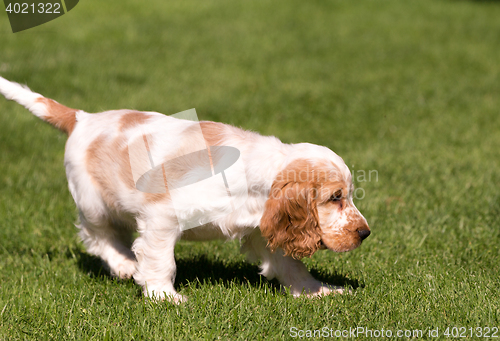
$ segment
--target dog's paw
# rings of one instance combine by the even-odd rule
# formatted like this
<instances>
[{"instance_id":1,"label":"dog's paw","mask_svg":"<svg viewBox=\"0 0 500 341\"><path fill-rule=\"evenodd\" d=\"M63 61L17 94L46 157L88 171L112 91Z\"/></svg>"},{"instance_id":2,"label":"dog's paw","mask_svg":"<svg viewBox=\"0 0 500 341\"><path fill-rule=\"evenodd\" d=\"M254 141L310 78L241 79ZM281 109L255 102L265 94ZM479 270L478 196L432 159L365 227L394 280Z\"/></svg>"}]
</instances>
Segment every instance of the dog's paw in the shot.
<instances>
[{"instance_id":1,"label":"dog's paw","mask_svg":"<svg viewBox=\"0 0 500 341\"><path fill-rule=\"evenodd\" d=\"M293 296L296 297L305 296L309 298L326 296L332 294L348 294L352 293L352 289L347 289L343 287L330 285L318 282L318 285L315 285L308 288L304 287L300 292L296 291L294 292L292 291Z\"/></svg>"},{"instance_id":2,"label":"dog's paw","mask_svg":"<svg viewBox=\"0 0 500 341\"><path fill-rule=\"evenodd\" d=\"M310 297L315 297L324 296L332 294L349 294L353 293L351 289L347 289L343 287L339 286L334 286L322 283L321 287L320 288L317 292L308 294L307 296Z\"/></svg>"},{"instance_id":3,"label":"dog's paw","mask_svg":"<svg viewBox=\"0 0 500 341\"><path fill-rule=\"evenodd\" d=\"M114 264L114 265L111 269L111 275L117 277L121 279L128 279L132 278L132 277L136 271L137 263L135 260L125 259L123 261L118 264Z\"/></svg>"},{"instance_id":4,"label":"dog's paw","mask_svg":"<svg viewBox=\"0 0 500 341\"><path fill-rule=\"evenodd\" d=\"M157 290L148 290L150 289L144 291L144 295L149 298L156 301L166 301L175 304L180 304L187 301L188 300L187 296L179 294L176 292Z\"/></svg>"},{"instance_id":5,"label":"dog's paw","mask_svg":"<svg viewBox=\"0 0 500 341\"><path fill-rule=\"evenodd\" d=\"M187 296L178 294L176 294L172 296L166 296L165 299L166 300L169 302L176 304L180 304L186 302L187 302L188 299Z\"/></svg>"}]
</instances>

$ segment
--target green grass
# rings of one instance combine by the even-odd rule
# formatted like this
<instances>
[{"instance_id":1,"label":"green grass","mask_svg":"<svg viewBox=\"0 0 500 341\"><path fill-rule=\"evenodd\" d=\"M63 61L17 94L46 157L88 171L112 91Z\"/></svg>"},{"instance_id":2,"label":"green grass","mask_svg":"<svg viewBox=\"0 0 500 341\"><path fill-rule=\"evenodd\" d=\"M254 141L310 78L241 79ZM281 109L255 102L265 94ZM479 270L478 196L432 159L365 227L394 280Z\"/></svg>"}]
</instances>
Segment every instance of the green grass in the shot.
<instances>
[{"instance_id":1,"label":"green grass","mask_svg":"<svg viewBox=\"0 0 500 341\"><path fill-rule=\"evenodd\" d=\"M365 198L355 202L372 227L372 234L360 248L347 254L319 252L305 262L315 276L327 282L352 286L354 293L309 300L281 294L278 285L258 276L256 266L245 263L237 242L179 243L176 256L179 267L176 288L191 299L181 306L147 301L133 281L118 281L107 276L98 259L87 255L75 232L76 211L67 187L63 163L65 137L12 102L0 101L0 340L24 339L167 340L193 339L252 340L290 339L290 329L351 328L421 330L438 329L442 337L446 327L499 327L500 161L500 3L495 1L398 0L376 1L228 1L142 1L99 2L86 0L58 20L12 35L6 14L0 14L0 74L67 105L91 112L121 108L159 111L169 115L195 106L201 119L225 122L281 138L285 142L309 142L331 147L355 170L377 170L378 178L356 184L365 191Z\"/></svg>"}]
</instances>

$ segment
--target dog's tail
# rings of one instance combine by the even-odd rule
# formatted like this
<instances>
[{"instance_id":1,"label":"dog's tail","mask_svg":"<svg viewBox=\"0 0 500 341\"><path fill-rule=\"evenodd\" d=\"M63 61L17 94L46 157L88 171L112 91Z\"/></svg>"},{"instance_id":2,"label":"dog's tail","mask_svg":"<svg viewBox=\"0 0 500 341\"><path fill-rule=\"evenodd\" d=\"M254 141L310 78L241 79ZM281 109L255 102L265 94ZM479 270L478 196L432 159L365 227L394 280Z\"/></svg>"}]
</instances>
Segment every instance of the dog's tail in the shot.
<instances>
[{"instance_id":1,"label":"dog's tail","mask_svg":"<svg viewBox=\"0 0 500 341\"><path fill-rule=\"evenodd\" d=\"M36 116L69 135L71 134L76 124L76 114L79 110L69 108L51 99L46 98L39 94L31 91L28 87L12 82L0 77L0 93L4 95L8 100L13 100L24 106L26 108Z\"/></svg>"}]
</instances>

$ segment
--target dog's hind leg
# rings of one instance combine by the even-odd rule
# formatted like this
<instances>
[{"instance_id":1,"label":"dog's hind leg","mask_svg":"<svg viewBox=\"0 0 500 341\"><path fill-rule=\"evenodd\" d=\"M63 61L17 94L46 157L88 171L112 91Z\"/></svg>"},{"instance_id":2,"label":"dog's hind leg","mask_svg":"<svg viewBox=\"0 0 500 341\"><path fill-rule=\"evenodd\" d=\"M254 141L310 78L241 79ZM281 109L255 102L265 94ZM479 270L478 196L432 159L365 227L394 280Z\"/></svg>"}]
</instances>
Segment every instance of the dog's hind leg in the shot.
<instances>
[{"instance_id":1,"label":"dog's hind leg","mask_svg":"<svg viewBox=\"0 0 500 341\"><path fill-rule=\"evenodd\" d=\"M125 229L119 229L113 225L108 217L97 217L93 216L91 220L80 210L80 224L76 226L80 229L79 235L85 246L88 253L98 256L102 259L109 268L111 275L121 278L131 278L135 272L137 263L133 253L130 248L126 246L127 242L131 237L132 232Z\"/></svg>"},{"instance_id":2,"label":"dog's hind leg","mask_svg":"<svg viewBox=\"0 0 500 341\"><path fill-rule=\"evenodd\" d=\"M158 214L153 218L141 220L137 219L138 230L140 235L134 242L132 248L138 261L138 266L137 271L134 275L135 282L142 286L145 296L157 299L166 299L175 303L179 303L186 300L186 297L177 293L174 286L176 271L176 266L174 256L174 249L176 242L180 239L181 232L175 219L165 218Z\"/></svg>"}]
</instances>

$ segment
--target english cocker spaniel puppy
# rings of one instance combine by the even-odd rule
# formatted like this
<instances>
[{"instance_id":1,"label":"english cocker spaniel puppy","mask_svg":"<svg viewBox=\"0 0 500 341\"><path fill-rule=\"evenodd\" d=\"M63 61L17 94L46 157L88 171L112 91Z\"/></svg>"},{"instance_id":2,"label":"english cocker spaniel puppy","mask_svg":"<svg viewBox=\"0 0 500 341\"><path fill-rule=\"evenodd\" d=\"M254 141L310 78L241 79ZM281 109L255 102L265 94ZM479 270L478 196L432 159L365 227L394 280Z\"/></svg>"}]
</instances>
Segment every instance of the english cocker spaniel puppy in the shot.
<instances>
[{"instance_id":1,"label":"english cocker spaniel puppy","mask_svg":"<svg viewBox=\"0 0 500 341\"><path fill-rule=\"evenodd\" d=\"M112 274L121 278L133 278L143 289L146 296L179 302L186 299L174 289L175 272L174 247L179 239L203 241L219 238L242 240L242 250L252 262L260 261L261 274L269 279L275 278L295 296L302 294L311 296L342 292L342 288L329 286L314 279L300 259L312 256L319 248L342 252L353 250L371 233L367 223L353 203L351 175L344 161L328 148L305 143L286 145L274 137L264 136L221 123L196 121L191 111L175 117L158 113L129 110L118 110L92 114L69 108L0 77L0 92L8 99L16 101L40 118L68 134L64 161L70 191L79 210L79 234L88 252L101 258L107 265ZM140 235L132 241L134 230Z\"/></svg>"}]
</instances>

